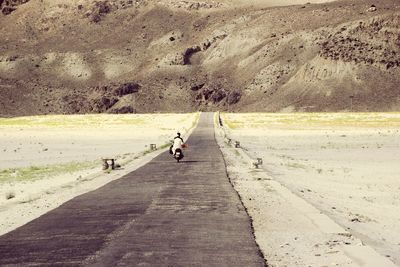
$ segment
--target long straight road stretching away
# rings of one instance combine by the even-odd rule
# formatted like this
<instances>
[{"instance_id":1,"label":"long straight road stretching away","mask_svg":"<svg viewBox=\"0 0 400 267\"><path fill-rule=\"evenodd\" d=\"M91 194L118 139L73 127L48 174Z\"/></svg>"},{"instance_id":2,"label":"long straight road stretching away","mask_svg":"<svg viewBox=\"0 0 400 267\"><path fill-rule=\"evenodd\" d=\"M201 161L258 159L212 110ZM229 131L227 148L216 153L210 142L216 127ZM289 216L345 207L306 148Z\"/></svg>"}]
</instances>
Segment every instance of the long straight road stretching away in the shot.
<instances>
[{"instance_id":1,"label":"long straight road stretching away","mask_svg":"<svg viewBox=\"0 0 400 267\"><path fill-rule=\"evenodd\" d=\"M188 141L189 146L182 163L176 163L168 152L163 153L144 166L131 173L96 190L70 200L58 208L23 226L7 234L0 237L0 265L50 265L74 266L78 265L103 266L264 266L265 262L254 239L249 218L237 194L229 183L223 158L214 137L213 114L203 113L197 127Z\"/></svg>"}]
</instances>

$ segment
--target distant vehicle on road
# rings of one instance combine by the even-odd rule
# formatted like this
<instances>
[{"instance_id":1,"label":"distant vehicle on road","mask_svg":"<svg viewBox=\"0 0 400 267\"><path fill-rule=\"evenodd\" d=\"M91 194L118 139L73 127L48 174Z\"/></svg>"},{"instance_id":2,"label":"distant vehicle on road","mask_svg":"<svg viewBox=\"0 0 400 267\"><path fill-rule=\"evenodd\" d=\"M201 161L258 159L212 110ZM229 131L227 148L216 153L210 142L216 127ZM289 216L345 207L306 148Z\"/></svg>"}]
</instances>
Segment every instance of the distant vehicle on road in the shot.
<instances>
[{"instance_id":1,"label":"distant vehicle on road","mask_svg":"<svg viewBox=\"0 0 400 267\"><path fill-rule=\"evenodd\" d=\"M184 157L183 152L183 148L187 147L182 138L180 133L178 132L176 137L174 139L173 144L170 148L170 152L177 161L179 163L180 160Z\"/></svg>"}]
</instances>

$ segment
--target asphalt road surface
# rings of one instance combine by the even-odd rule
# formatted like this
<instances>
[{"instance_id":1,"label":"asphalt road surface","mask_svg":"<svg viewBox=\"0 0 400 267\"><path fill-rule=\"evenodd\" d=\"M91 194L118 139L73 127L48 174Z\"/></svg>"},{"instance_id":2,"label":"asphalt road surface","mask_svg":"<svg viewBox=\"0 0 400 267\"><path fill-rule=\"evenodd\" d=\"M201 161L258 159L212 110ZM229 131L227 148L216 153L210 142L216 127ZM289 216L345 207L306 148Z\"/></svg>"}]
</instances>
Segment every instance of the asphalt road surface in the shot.
<instances>
[{"instance_id":1,"label":"asphalt road surface","mask_svg":"<svg viewBox=\"0 0 400 267\"><path fill-rule=\"evenodd\" d=\"M253 238L250 220L237 194L229 183L223 158L214 137L213 115L205 113L201 117L198 126L188 141L189 147L185 152L185 157L181 163L177 163L167 152L160 155L144 166L131 173L96 190L70 200L58 208L23 226L7 234L0 237L0 266L9 265L27 266L31 265L66 266L86 265L91 266L262 266L266 265Z\"/></svg>"}]
</instances>

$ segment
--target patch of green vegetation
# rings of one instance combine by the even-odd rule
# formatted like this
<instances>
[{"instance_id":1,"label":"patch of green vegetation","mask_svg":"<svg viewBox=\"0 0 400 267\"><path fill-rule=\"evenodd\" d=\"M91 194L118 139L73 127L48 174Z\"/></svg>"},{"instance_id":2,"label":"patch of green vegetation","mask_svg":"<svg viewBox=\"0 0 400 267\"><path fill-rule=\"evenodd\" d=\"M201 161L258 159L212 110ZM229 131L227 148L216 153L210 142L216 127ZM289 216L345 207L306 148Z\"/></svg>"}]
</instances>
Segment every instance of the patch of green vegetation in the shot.
<instances>
[{"instance_id":1,"label":"patch of green vegetation","mask_svg":"<svg viewBox=\"0 0 400 267\"><path fill-rule=\"evenodd\" d=\"M195 120L199 114L199 112L194 113L182 114L183 115L178 122L179 123L184 123L185 121L194 119Z\"/></svg>"},{"instance_id":2,"label":"patch of green vegetation","mask_svg":"<svg viewBox=\"0 0 400 267\"><path fill-rule=\"evenodd\" d=\"M142 153L143 157L144 156L152 152L153 151L149 149L144 151Z\"/></svg>"},{"instance_id":3,"label":"patch of green vegetation","mask_svg":"<svg viewBox=\"0 0 400 267\"><path fill-rule=\"evenodd\" d=\"M150 114L87 114L85 115L52 115L34 116L11 118L0 118L0 126L39 127L93 127L115 125L152 125L157 117L165 117L168 121L168 117L174 114L156 114L158 115ZM186 120L189 116L193 116L193 114L183 116L181 120Z\"/></svg>"},{"instance_id":4,"label":"patch of green vegetation","mask_svg":"<svg viewBox=\"0 0 400 267\"><path fill-rule=\"evenodd\" d=\"M296 159L292 157L287 155L281 154L280 154L276 156L283 159L294 160Z\"/></svg>"},{"instance_id":5,"label":"patch of green vegetation","mask_svg":"<svg viewBox=\"0 0 400 267\"><path fill-rule=\"evenodd\" d=\"M15 168L7 169L0 171L0 184L2 183L14 181L30 181L42 179L47 177L51 177L63 174L64 173L72 173L80 171L87 169L94 168L99 163L96 161L87 161L85 162L73 162L62 164L58 164L42 166L34 166L22 168Z\"/></svg>"},{"instance_id":6,"label":"patch of green vegetation","mask_svg":"<svg viewBox=\"0 0 400 267\"><path fill-rule=\"evenodd\" d=\"M180 124L186 121L193 121L192 126L193 128L197 123L200 113L181 114L103 114L68 115L51 115L33 116L10 118L0 118L0 127L55 127L75 128L84 127L93 128L119 126L129 126L152 127L157 126L162 122L166 122L171 121L171 117L175 123L171 127L163 125L160 125L164 130L171 130L175 124ZM179 116L177 122L175 116Z\"/></svg>"},{"instance_id":7,"label":"patch of green vegetation","mask_svg":"<svg viewBox=\"0 0 400 267\"><path fill-rule=\"evenodd\" d=\"M159 149L164 149L171 146L171 143L169 142L167 143L166 143L160 146Z\"/></svg>"},{"instance_id":8,"label":"patch of green vegetation","mask_svg":"<svg viewBox=\"0 0 400 267\"><path fill-rule=\"evenodd\" d=\"M195 114L194 112L194 116L192 124L190 127L190 129L192 129L196 127L198 123L200 116L200 112L196 112Z\"/></svg>"},{"instance_id":9,"label":"patch of green vegetation","mask_svg":"<svg viewBox=\"0 0 400 267\"><path fill-rule=\"evenodd\" d=\"M89 127L107 125L141 125L146 123L145 115L126 115L104 114L93 114L89 115L56 115L34 116L27 117L9 118L0 118L0 126L36 127Z\"/></svg>"},{"instance_id":10,"label":"patch of green vegetation","mask_svg":"<svg viewBox=\"0 0 400 267\"><path fill-rule=\"evenodd\" d=\"M8 119L0 118L0 126L13 126L28 125L31 121L27 118L16 118Z\"/></svg>"},{"instance_id":11,"label":"patch of green vegetation","mask_svg":"<svg viewBox=\"0 0 400 267\"><path fill-rule=\"evenodd\" d=\"M307 167L308 166L298 163L287 163L286 166L292 168L306 169Z\"/></svg>"},{"instance_id":12,"label":"patch of green vegetation","mask_svg":"<svg viewBox=\"0 0 400 267\"><path fill-rule=\"evenodd\" d=\"M238 114L240 113L231 114L223 113L221 115L226 123L231 129L246 128L250 127L253 128L278 127L283 126L287 126L299 129L307 127L333 127L331 126L347 127L400 127L400 113L254 113Z\"/></svg>"}]
</instances>

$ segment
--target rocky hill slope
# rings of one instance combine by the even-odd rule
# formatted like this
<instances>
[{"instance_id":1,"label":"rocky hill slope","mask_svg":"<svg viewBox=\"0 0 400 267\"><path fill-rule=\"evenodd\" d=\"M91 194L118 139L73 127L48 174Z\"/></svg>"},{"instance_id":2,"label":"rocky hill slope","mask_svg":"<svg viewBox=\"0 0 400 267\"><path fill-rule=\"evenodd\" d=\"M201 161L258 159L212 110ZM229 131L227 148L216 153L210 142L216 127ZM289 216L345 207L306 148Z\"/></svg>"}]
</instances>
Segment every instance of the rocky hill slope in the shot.
<instances>
[{"instance_id":1,"label":"rocky hill slope","mask_svg":"<svg viewBox=\"0 0 400 267\"><path fill-rule=\"evenodd\" d=\"M56 113L93 113L102 112L119 113L142 112L185 112L199 110L262 111L400 111L400 2L396 0L350 0L278 7L273 5L290 1L242 1L238 0L210 1L100 0L0 0L0 37L0 116L7 116Z\"/></svg>"}]
</instances>

